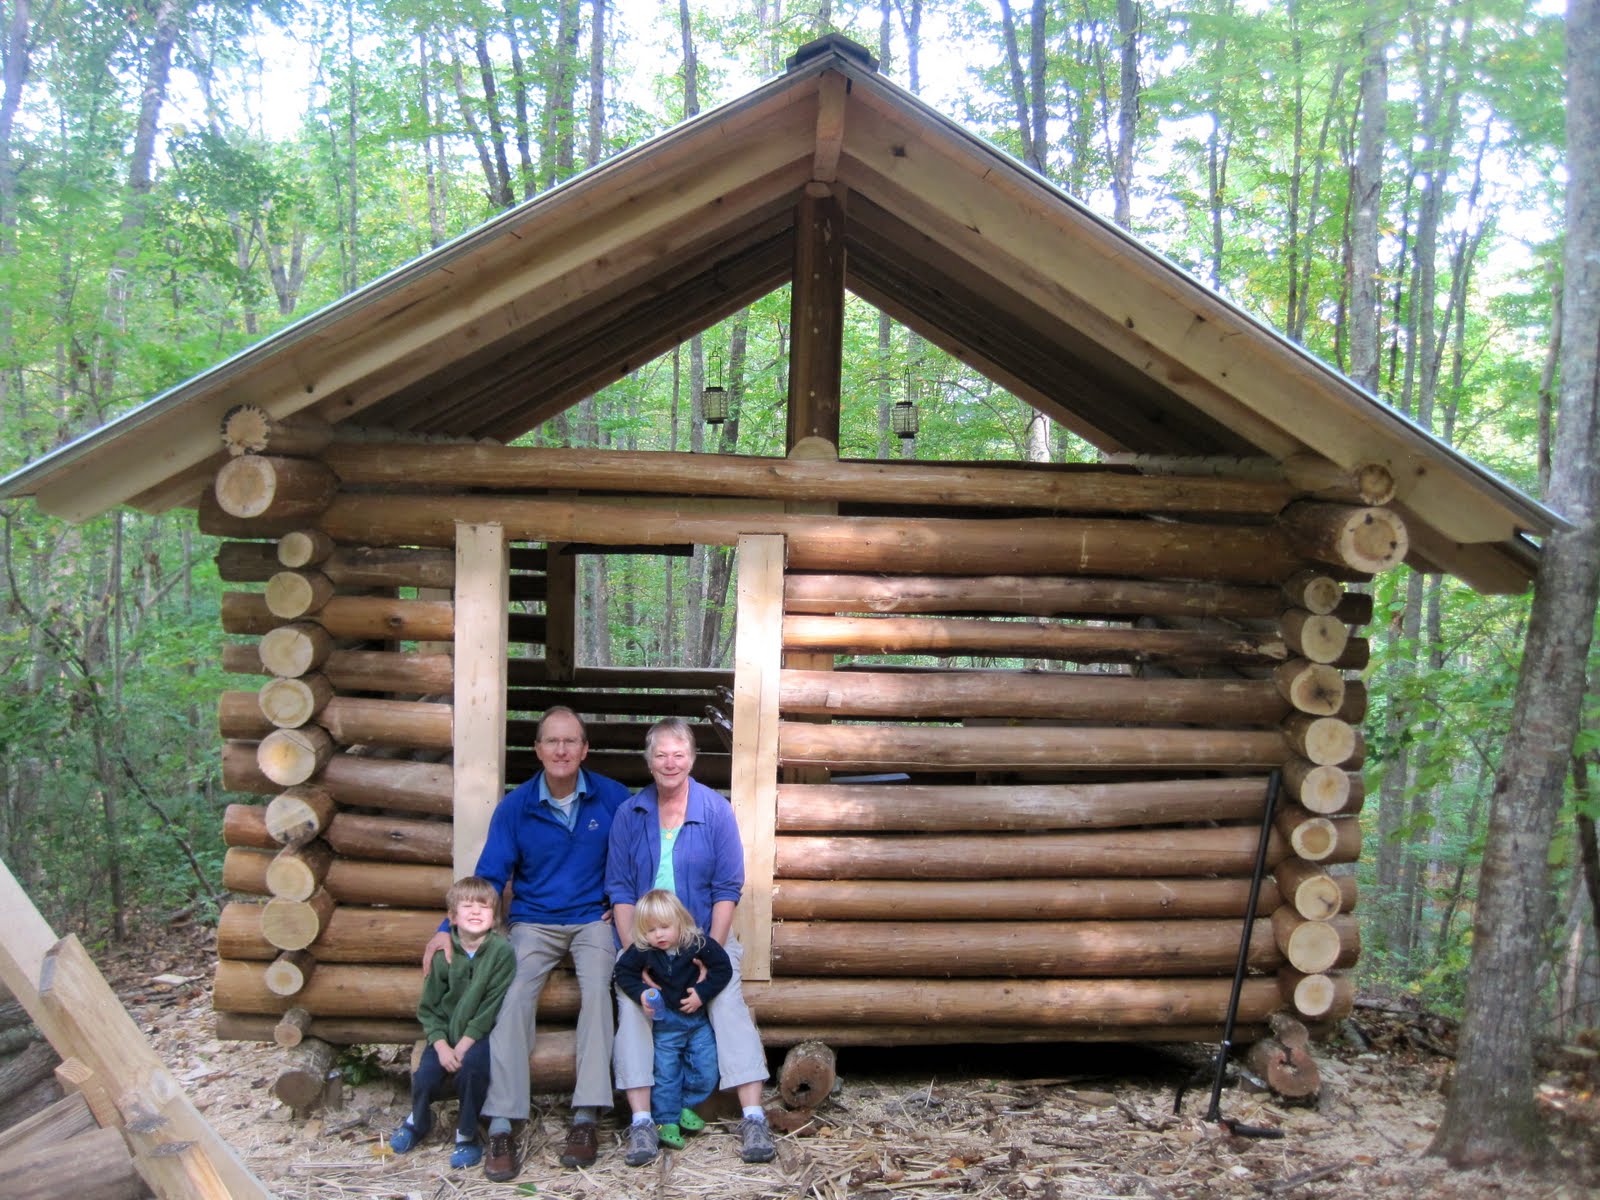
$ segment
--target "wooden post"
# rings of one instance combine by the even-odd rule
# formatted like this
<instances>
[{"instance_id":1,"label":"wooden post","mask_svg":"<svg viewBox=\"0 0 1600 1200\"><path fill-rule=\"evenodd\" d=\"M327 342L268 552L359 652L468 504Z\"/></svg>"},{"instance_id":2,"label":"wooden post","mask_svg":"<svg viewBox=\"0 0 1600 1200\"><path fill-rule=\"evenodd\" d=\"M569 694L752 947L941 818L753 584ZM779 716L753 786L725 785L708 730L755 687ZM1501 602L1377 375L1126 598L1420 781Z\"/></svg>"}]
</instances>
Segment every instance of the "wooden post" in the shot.
<instances>
[{"instance_id":1,"label":"wooden post","mask_svg":"<svg viewBox=\"0 0 1600 1200\"><path fill-rule=\"evenodd\" d=\"M545 660L548 681L571 683L576 665L576 594L577 588L576 555L563 553L565 543L552 543L547 546L545 615Z\"/></svg>"},{"instance_id":2,"label":"wooden post","mask_svg":"<svg viewBox=\"0 0 1600 1200\"><path fill-rule=\"evenodd\" d=\"M735 658L733 774L732 800L743 842L745 861L745 887L735 920L735 931L744 947L742 976L750 981L771 979L771 915L776 823L779 667L781 658L784 538L770 535L753 535L739 538Z\"/></svg>"},{"instance_id":3,"label":"wooden post","mask_svg":"<svg viewBox=\"0 0 1600 1200\"><path fill-rule=\"evenodd\" d=\"M791 308L791 365L786 446L791 447L808 436L821 437L836 447L839 443L840 405L845 278L844 210L825 183L808 184L797 208L795 260Z\"/></svg>"},{"instance_id":4,"label":"wooden post","mask_svg":"<svg viewBox=\"0 0 1600 1200\"><path fill-rule=\"evenodd\" d=\"M509 569L508 547L501 525L456 523L456 562L454 712L454 871L458 878L472 873L485 840L490 817L504 793Z\"/></svg>"}]
</instances>

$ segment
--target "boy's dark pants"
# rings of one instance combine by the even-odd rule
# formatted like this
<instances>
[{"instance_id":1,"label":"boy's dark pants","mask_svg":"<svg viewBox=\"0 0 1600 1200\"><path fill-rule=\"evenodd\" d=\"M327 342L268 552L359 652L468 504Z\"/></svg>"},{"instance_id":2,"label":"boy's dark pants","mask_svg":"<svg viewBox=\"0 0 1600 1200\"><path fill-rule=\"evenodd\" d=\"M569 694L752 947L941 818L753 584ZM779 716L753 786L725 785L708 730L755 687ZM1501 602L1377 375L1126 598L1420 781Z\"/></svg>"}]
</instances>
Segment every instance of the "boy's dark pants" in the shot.
<instances>
[{"instance_id":1,"label":"boy's dark pants","mask_svg":"<svg viewBox=\"0 0 1600 1200\"><path fill-rule=\"evenodd\" d=\"M489 1037L471 1045L463 1057L462 1066L454 1075L460 1108L456 1132L464 1138L476 1141L478 1137L479 1114L487 1095L490 1077ZM443 1068L434 1045L429 1044L424 1050L419 1064L412 1077L412 1124L420 1133L426 1133L431 1125L430 1102L437 1097L444 1081L450 1073Z\"/></svg>"},{"instance_id":2,"label":"boy's dark pants","mask_svg":"<svg viewBox=\"0 0 1600 1200\"><path fill-rule=\"evenodd\" d=\"M667 1010L653 1023L654 1065L654 1086L652 1092L652 1119L659 1124L677 1124L683 1108L695 1105L709 1097L718 1082L718 1063L715 1039L704 1010L693 1016Z\"/></svg>"}]
</instances>

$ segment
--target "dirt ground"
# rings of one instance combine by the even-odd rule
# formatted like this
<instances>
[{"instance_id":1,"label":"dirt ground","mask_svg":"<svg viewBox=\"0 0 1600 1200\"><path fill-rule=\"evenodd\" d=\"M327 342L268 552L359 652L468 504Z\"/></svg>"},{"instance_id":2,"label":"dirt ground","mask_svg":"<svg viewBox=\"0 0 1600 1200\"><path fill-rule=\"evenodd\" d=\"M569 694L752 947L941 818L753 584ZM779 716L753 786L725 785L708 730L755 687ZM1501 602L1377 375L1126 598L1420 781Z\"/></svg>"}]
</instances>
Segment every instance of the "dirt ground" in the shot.
<instances>
[{"instance_id":1,"label":"dirt ground","mask_svg":"<svg viewBox=\"0 0 1600 1200\"><path fill-rule=\"evenodd\" d=\"M478 1170L451 1172L440 1131L406 1157L389 1153L386 1136L407 1111L408 1048L382 1048L377 1078L341 1088L336 1106L298 1120L269 1092L282 1052L273 1047L215 1040L210 1005L209 932L196 928L156 949L131 947L98 960L191 1098L260 1178L283 1199L388 1198L403 1200L528 1195L564 1200L648 1197L788 1198L986 1197L1039 1200L1073 1197L1359 1197L1370 1200L1422 1197L1574 1200L1600 1195L1600 1054L1582 1045L1552 1050L1539 1087L1555 1151L1543 1171L1454 1171L1424 1153L1441 1115L1454 1031L1446 1021L1378 1006L1360 1005L1352 1021L1366 1046L1344 1038L1315 1048L1324 1086L1315 1107L1290 1106L1238 1083L1222 1091L1221 1115L1285 1132L1280 1140L1236 1138L1207 1120L1214 1046L1011 1046L838 1051L839 1088L818 1111L820 1127L805 1136L782 1136L776 1162L755 1167L740 1162L732 1126L712 1124L681 1153L667 1153L645 1169L622 1165L618 1120L602 1120L600 1158L591 1170L565 1170L557 1162L567 1116L563 1097L536 1097L522 1170L515 1183L490 1184ZM1174 1095L1187 1082L1181 1113L1174 1116Z\"/></svg>"}]
</instances>

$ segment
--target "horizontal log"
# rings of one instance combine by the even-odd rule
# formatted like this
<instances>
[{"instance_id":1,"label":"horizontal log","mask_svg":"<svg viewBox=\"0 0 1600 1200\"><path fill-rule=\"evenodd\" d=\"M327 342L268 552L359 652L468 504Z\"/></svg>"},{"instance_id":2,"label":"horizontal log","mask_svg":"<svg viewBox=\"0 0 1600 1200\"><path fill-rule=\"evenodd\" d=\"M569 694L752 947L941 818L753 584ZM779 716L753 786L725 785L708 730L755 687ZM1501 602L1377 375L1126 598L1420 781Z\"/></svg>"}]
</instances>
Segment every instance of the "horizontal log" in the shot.
<instances>
[{"instance_id":1,"label":"horizontal log","mask_svg":"<svg viewBox=\"0 0 1600 1200\"><path fill-rule=\"evenodd\" d=\"M606 775L636 790L651 782L642 752L630 750L592 750L584 763L584 768ZM731 784L731 757L726 754L713 754L702 751L696 760L694 775L700 783L725 792ZM542 768L532 748L507 750L506 765L508 777L513 779L528 778Z\"/></svg>"},{"instance_id":2,"label":"horizontal log","mask_svg":"<svg viewBox=\"0 0 1600 1200\"><path fill-rule=\"evenodd\" d=\"M1030 768L1193 769L1244 769L1272 767L1284 762L1289 750L1280 731L1112 728L1098 727L1014 727L852 726L780 721L778 757L783 765L812 765L856 771L1007 770Z\"/></svg>"},{"instance_id":3,"label":"horizontal log","mask_svg":"<svg viewBox=\"0 0 1600 1200\"><path fill-rule=\"evenodd\" d=\"M417 1041L422 1035L421 1026L416 1021L325 1017L312 1017L305 1035L333 1045L363 1045L404 1044ZM570 1090L575 1082L575 1033L572 1029L555 1027L540 1023L530 1059L531 1080L535 1094ZM219 1012L216 1021L215 1036L220 1040L272 1042L277 1024L273 1017Z\"/></svg>"},{"instance_id":4,"label":"horizontal log","mask_svg":"<svg viewBox=\"0 0 1600 1200\"><path fill-rule=\"evenodd\" d=\"M1289 609L1282 614L1280 621L1284 640L1293 654L1317 663L1332 663L1343 654L1349 639L1349 628L1333 615L1311 613L1302 609Z\"/></svg>"},{"instance_id":5,"label":"horizontal log","mask_svg":"<svg viewBox=\"0 0 1600 1200\"><path fill-rule=\"evenodd\" d=\"M443 865L451 862L452 823L342 812L332 818L324 832L324 839L338 854L346 857L400 863ZM224 843L229 846L277 850L277 844L268 832L262 806L235 804L225 809L223 831Z\"/></svg>"},{"instance_id":6,"label":"horizontal log","mask_svg":"<svg viewBox=\"0 0 1600 1200\"><path fill-rule=\"evenodd\" d=\"M269 451L276 456L293 456L316 458L333 440L333 426L326 421L301 413L286 417L276 417L260 406L246 403L234 406L224 416L221 430L223 446L231 456L261 455Z\"/></svg>"},{"instance_id":7,"label":"horizontal log","mask_svg":"<svg viewBox=\"0 0 1600 1200\"><path fill-rule=\"evenodd\" d=\"M930 1045L1122 1042L1129 1043L1220 1042L1225 1034L1221 1024L1205 1025L1108 1026L1100 1028L1074 1026L1070 1031L1033 1026L1004 1026L983 1023L929 1025L922 1023L900 1025L812 1024L796 1025L763 1023L759 1031L767 1047L783 1048L809 1041L822 1041L834 1047L853 1046L893 1047ZM1231 1038L1235 1045L1246 1045L1269 1035L1266 1024L1234 1024Z\"/></svg>"},{"instance_id":8,"label":"horizontal log","mask_svg":"<svg viewBox=\"0 0 1600 1200\"><path fill-rule=\"evenodd\" d=\"M338 492L340 480L326 464L313 459L276 457L253 454L232 458L219 469L214 484L216 500L223 512L240 519L280 520L310 518L322 512Z\"/></svg>"},{"instance_id":9,"label":"horizontal log","mask_svg":"<svg viewBox=\"0 0 1600 1200\"><path fill-rule=\"evenodd\" d=\"M1276 588L1149 580L1058 578L1011 575L959 577L942 576L810 574L790 573L784 579L784 611L814 614L872 613L925 614L970 613L1041 616L1124 617L1179 615L1220 618L1275 618L1284 605Z\"/></svg>"},{"instance_id":10,"label":"horizontal log","mask_svg":"<svg viewBox=\"0 0 1600 1200\"><path fill-rule=\"evenodd\" d=\"M282 951L267 966L265 978L266 986L277 995L292 996L302 991L315 968L317 960L309 950Z\"/></svg>"},{"instance_id":11,"label":"horizontal log","mask_svg":"<svg viewBox=\"0 0 1600 1200\"><path fill-rule=\"evenodd\" d=\"M329 732L318 725L313 724L294 729L273 729L256 744L256 761L261 773L274 782L285 787L304 783L314 777L334 754L335 744Z\"/></svg>"},{"instance_id":12,"label":"horizontal log","mask_svg":"<svg viewBox=\"0 0 1600 1200\"><path fill-rule=\"evenodd\" d=\"M30 1153L41 1147L54 1145L98 1127L95 1117L81 1091L71 1093L0 1131L0 1164L13 1160L15 1156Z\"/></svg>"},{"instance_id":13,"label":"horizontal log","mask_svg":"<svg viewBox=\"0 0 1600 1200\"><path fill-rule=\"evenodd\" d=\"M331 598L316 614L316 620L332 637L368 640L405 640L448 641L453 638L454 620L453 605L450 601L412 600L373 596L338 595ZM227 591L222 595L221 616L224 631L233 634L264 635L285 622L270 611L264 596L254 593Z\"/></svg>"},{"instance_id":14,"label":"horizontal log","mask_svg":"<svg viewBox=\"0 0 1600 1200\"><path fill-rule=\"evenodd\" d=\"M1283 729L1289 748L1296 754L1318 765L1336 765L1344 763L1354 754L1356 746L1356 731L1349 723L1334 717L1323 717L1294 712L1283 721Z\"/></svg>"},{"instance_id":15,"label":"horizontal log","mask_svg":"<svg viewBox=\"0 0 1600 1200\"><path fill-rule=\"evenodd\" d=\"M1272 678L1276 690L1292 711L1325 716L1339 714L1345 702L1346 685L1341 673L1330 665L1298 658L1274 668Z\"/></svg>"},{"instance_id":16,"label":"horizontal log","mask_svg":"<svg viewBox=\"0 0 1600 1200\"><path fill-rule=\"evenodd\" d=\"M370 757L350 754L333 754L313 782L344 805L380 808L416 813L447 815L453 812L453 778L450 764ZM223 748L223 786L228 791L253 794L275 794L283 789L259 770L254 742L228 741Z\"/></svg>"},{"instance_id":17,"label":"horizontal log","mask_svg":"<svg viewBox=\"0 0 1600 1200\"><path fill-rule=\"evenodd\" d=\"M318 1016L309 1018L306 1035L336 1045L365 1045L402 1044L413 1042L422 1036L422 1027L416 1020L350 1017ZM273 1044L279 1020L273 1016L217 1011L214 1034L219 1040L252 1041Z\"/></svg>"},{"instance_id":18,"label":"horizontal log","mask_svg":"<svg viewBox=\"0 0 1600 1200\"><path fill-rule=\"evenodd\" d=\"M0 1194L12 1200L133 1200L151 1195L150 1190L138 1170L120 1129L96 1127L57 1144L24 1148L0 1160Z\"/></svg>"},{"instance_id":19,"label":"horizontal log","mask_svg":"<svg viewBox=\"0 0 1600 1200\"><path fill-rule=\"evenodd\" d=\"M318 714L317 726L326 730L339 745L372 745L424 750L447 750L452 748L452 704L341 696L333 696ZM275 726L261 711L257 693L230 691L219 696L218 719L220 735L229 740L247 740L269 736Z\"/></svg>"},{"instance_id":20,"label":"horizontal log","mask_svg":"<svg viewBox=\"0 0 1600 1200\"><path fill-rule=\"evenodd\" d=\"M1188 456L1115 453L1102 456L1105 463L1130 467L1149 474L1259 481L1283 481L1299 492L1355 497L1367 504L1387 503L1395 494L1392 471L1381 463L1366 463L1345 467L1312 452L1295 453L1282 460L1269 456Z\"/></svg>"},{"instance_id":21,"label":"horizontal log","mask_svg":"<svg viewBox=\"0 0 1600 1200\"><path fill-rule=\"evenodd\" d=\"M225 542L219 546L216 560L220 578L226 582L264 582L283 567L314 566L342 589L413 587L453 589L455 569L454 554L451 550L430 548L372 547L335 547L326 558L316 559L308 553L292 556L303 561L283 562L287 537L276 548L265 543ZM320 531L299 531L291 536L306 540L313 536L326 538Z\"/></svg>"},{"instance_id":22,"label":"horizontal log","mask_svg":"<svg viewBox=\"0 0 1600 1200\"><path fill-rule=\"evenodd\" d=\"M439 906L427 909L392 908L342 905L334 906L316 939L304 947L321 963L415 964L420 971L421 951L440 923L444 912L441 893ZM261 926L265 905L234 901L224 906L219 916L216 947L220 958L255 961L274 960L279 950L269 939Z\"/></svg>"},{"instance_id":23,"label":"horizontal log","mask_svg":"<svg viewBox=\"0 0 1600 1200\"><path fill-rule=\"evenodd\" d=\"M615 689L662 689L672 691L699 689L733 688L734 671L725 669L668 667L579 667L574 668L571 678L558 681L563 686ZM542 658L514 657L508 660L508 681L512 687L541 686L550 682L546 664Z\"/></svg>"},{"instance_id":24,"label":"horizontal log","mask_svg":"<svg viewBox=\"0 0 1600 1200\"><path fill-rule=\"evenodd\" d=\"M406 819L398 817L360 815L343 811L331 821L324 835L326 841L339 855L350 858L419 864L443 865L452 862L453 844L453 825L448 822Z\"/></svg>"},{"instance_id":25,"label":"horizontal log","mask_svg":"<svg viewBox=\"0 0 1600 1200\"><path fill-rule=\"evenodd\" d=\"M267 582L263 595L269 612L277 618L288 621L314 617L335 595L335 584L320 572L308 569L296 571L282 570L274 574Z\"/></svg>"},{"instance_id":26,"label":"horizontal log","mask_svg":"<svg viewBox=\"0 0 1600 1200\"><path fill-rule=\"evenodd\" d=\"M1353 977L1343 974L1307 974L1286 966L1279 973L1280 988L1285 1001L1304 1019L1316 1021L1329 1020L1338 1021L1349 1015L1354 1006L1355 988Z\"/></svg>"},{"instance_id":27,"label":"horizontal log","mask_svg":"<svg viewBox=\"0 0 1600 1200\"><path fill-rule=\"evenodd\" d=\"M1285 803L1275 813L1274 824L1287 843L1291 853L1309 862L1354 862L1359 856L1362 835L1359 820L1353 817L1328 818L1316 815L1291 803Z\"/></svg>"},{"instance_id":28,"label":"horizontal log","mask_svg":"<svg viewBox=\"0 0 1600 1200\"><path fill-rule=\"evenodd\" d=\"M334 653L334 638L326 628L314 621L293 621L268 630L262 634L256 653L260 663L268 674L288 678L300 677L320 667ZM225 656L233 646L224 650Z\"/></svg>"},{"instance_id":29,"label":"horizontal log","mask_svg":"<svg viewBox=\"0 0 1600 1200\"><path fill-rule=\"evenodd\" d=\"M776 1024L855 1023L866 1025L994 1025L1071 1030L1221 1023L1228 1006L1231 982L1228 978L1093 980L927 980L900 978L825 980L794 978L764 983L746 980L742 989L760 1021ZM421 986L421 972L415 967L324 964L294 1002L312 1012L317 1022L326 1017L405 1018L414 1013ZM262 964L219 960L212 993L218 1012L278 1015L291 1006L291 998L275 996L265 987ZM1245 1024L1260 1023L1281 1004L1276 977L1252 976L1242 986L1237 1018ZM539 1017L574 1018L579 997L574 977L560 972L553 974L539 1000Z\"/></svg>"},{"instance_id":30,"label":"horizontal log","mask_svg":"<svg viewBox=\"0 0 1600 1200\"><path fill-rule=\"evenodd\" d=\"M1284 906L1275 911L1270 921L1276 943L1290 966L1305 974L1325 973L1330 969L1352 967L1359 957L1361 945L1359 927L1354 917L1339 916L1327 921L1307 921L1290 907Z\"/></svg>"},{"instance_id":31,"label":"horizontal log","mask_svg":"<svg viewBox=\"0 0 1600 1200\"><path fill-rule=\"evenodd\" d=\"M317 785L297 785L276 796L268 803L264 816L267 831L274 840L286 846L302 846L318 836L336 814L336 803L331 793Z\"/></svg>"},{"instance_id":32,"label":"horizontal log","mask_svg":"<svg viewBox=\"0 0 1600 1200\"><path fill-rule=\"evenodd\" d=\"M1356 882L1353 876L1333 877L1317 863L1296 857L1288 857L1279 862L1274 869L1274 876L1284 904L1292 906L1301 917L1310 920L1328 920L1340 912L1354 908L1356 899Z\"/></svg>"},{"instance_id":33,"label":"horizontal log","mask_svg":"<svg viewBox=\"0 0 1600 1200\"><path fill-rule=\"evenodd\" d=\"M392 905L404 907L425 907L442 914L444 895L454 878L450 866L334 858L322 885L340 905ZM223 886L231 891L251 895L267 895L265 868L274 856L270 850L232 845L224 855Z\"/></svg>"},{"instance_id":34,"label":"horizontal log","mask_svg":"<svg viewBox=\"0 0 1600 1200\"><path fill-rule=\"evenodd\" d=\"M272 1027L271 1040L281 1048L290 1049L302 1043L308 1035L314 1018L302 1007L293 1007L283 1014ZM272 985L270 967L267 980L269 989L280 995L285 994ZM219 1014L219 1028L222 1020L229 1018L232 1014ZM270 1020L270 1018L251 1018L257 1020Z\"/></svg>"},{"instance_id":35,"label":"horizontal log","mask_svg":"<svg viewBox=\"0 0 1600 1200\"><path fill-rule=\"evenodd\" d=\"M788 564L791 569L878 570L891 563L905 573L1125 576L1138 575L1274 585L1307 563L1276 526L1213 525L1104 518L1022 518L1006 520L929 519L913 522L884 517L834 517L753 509L739 515L710 513L691 505L634 505L621 514L616 506L564 499L505 496L360 495L343 492L316 523L339 542L386 545L452 546L456 522L499 522L510 539L645 545L694 544L730 546L749 533L783 534L789 540Z\"/></svg>"},{"instance_id":36,"label":"horizontal log","mask_svg":"<svg viewBox=\"0 0 1600 1200\"><path fill-rule=\"evenodd\" d=\"M1410 546L1403 520L1389 509L1311 502L1300 502L1287 506L1280 518L1284 533L1297 552L1315 560L1329 563L1366 574L1374 574L1393 568L1403 562Z\"/></svg>"},{"instance_id":37,"label":"horizontal log","mask_svg":"<svg viewBox=\"0 0 1600 1200\"><path fill-rule=\"evenodd\" d=\"M1081 662L1167 662L1190 665L1236 664L1259 665L1284 660L1289 655L1282 636L1258 633L1041 625L1026 622L934 617L846 617L791 615L782 619L784 649L845 654L920 654L1042 658Z\"/></svg>"},{"instance_id":38,"label":"horizontal log","mask_svg":"<svg viewBox=\"0 0 1600 1200\"><path fill-rule=\"evenodd\" d=\"M760 458L754 456L481 445L407 447L338 445L329 446L324 457L346 484L432 484L513 491L559 489L645 494L723 496L800 501L824 495L836 502L1037 509L1090 512L1239 513L1270 517L1295 495L1293 488L1272 480L1147 477L1115 470L1026 466L874 462L825 459Z\"/></svg>"},{"instance_id":39,"label":"horizontal log","mask_svg":"<svg viewBox=\"0 0 1600 1200\"><path fill-rule=\"evenodd\" d=\"M279 539L276 556L281 565L294 569L321 564L329 560L336 552L337 548L331 538L317 530L301 529L285 535Z\"/></svg>"},{"instance_id":40,"label":"horizontal log","mask_svg":"<svg viewBox=\"0 0 1600 1200\"><path fill-rule=\"evenodd\" d=\"M883 835L827 837L778 836L775 840L775 877L782 879L939 879L1157 877L1193 875L1249 875L1260 831L1243 825L1206 829L1163 829L1023 835L977 834ZM1284 857L1286 846L1275 832L1269 842L1269 865Z\"/></svg>"},{"instance_id":41,"label":"horizontal log","mask_svg":"<svg viewBox=\"0 0 1600 1200\"><path fill-rule=\"evenodd\" d=\"M910 785L882 783L778 784L777 828L783 832L959 831L1051 830L1247 819L1259 821L1265 801L1266 779L1259 777L1038 785Z\"/></svg>"},{"instance_id":42,"label":"horizontal log","mask_svg":"<svg viewBox=\"0 0 1600 1200\"><path fill-rule=\"evenodd\" d=\"M655 718L673 715L689 718L704 718L707 706L720 703L717 693L711 690L665 693L647 693L631 694L614 691L569 690L556 687L543 688L508 688L507 701L509 710L515 712L542 713L553 705L564 705L585 717L608 716L647 716Z\"/></svg>"},{"instance_id":43,"label":"horizontal log","mask_svg":"<svg viewBox=\"0 0 1600 1200\"><path fill-rule=\"evenodd\" d=\"M1285 763L1283 769L1283 783L1288 796L1312 812L1327 815L1345 811L1351 800L1353 786L1361 780L1359 774L1353 774L1334 764L1318 764L1294 754Z\"/></svg>"},{"instance_id":44,"label":"horizontal log","mask_svg":"<svg viewBox=\"0 0 1600 1200\"><path fill-rule=\"evenodd\" d=\"M332 849L324 841L314 841L298 847L285 847L275 856L266 873L267 890L274 896L292 900L306 900L322 885L333 859Z\"/></svg>"},{"instance_id":45,"label":"horizontal log","mask_svg":"<svg viewBox=\"0 0 1600 1200\"><path fill-rule=\"evenodd\" d=\"M1212 725L1276 725L1292 710L1271 680L1152 679L1094 673L991 671L910 673L783 670L779 682L779 709L786 714L854 718L955 719L979 717L1049 718L1059 720L1089 719L1101 723L1202 723Z\"/></svg>"},{"instance_id":46,"label":"horizontal log","mask_svg":"<svg viewBox=\"0 0 1600 1200\"><path fill-rule=\"evenodd\" d=\"M1332 614L1345 594L1344 584L1319 570L1312 568L1297 572L1282 583L1282 596L1290 606L1302 609L1314 614Z\"/></svg>"},{"instance_id":47,"label":"horizontal log","mask_svg":"<svg viewBox=\"0 0 1600 1200\"><path fill-rule=\"evenodd\" d=\"M322 664L321 672L337 692L387 692L420 695L450 695L453 688L453 660L448 654L382 651L335 650L330 649ZM223 647L222 664L224 671L246 674L270 674L263 663L259 646L251 643L230 643Z\"/></svg>"},{"instance_id":48,"label":"horizontal log","mask_svg":"<svg viewBox=\"0 0 1600 1200\"><path fill-rule=\"evenodd\" d=\"M1195 976L1233 972L1240 951L1241 921L1218 919L1103 921L947 922L929 925L916 921L784 921L772 929L772 960L774 976L1003 976L1096 977ZM1285 962L1267 922L1253 927L1248 962L1256 970L1275 970Z\"/></svg>"},{"instance_id":49,"label":"horizontal log","mask_svg":"<svg viewBox=\"0 0 1600 1200\"><path fill-rule=\"evenodd\" d=\"M1242 917L1248 901L1249 879L1110 878L1106 879L1003 879L982 881L781 879L773 883L773 916L780 920L882 921L904 923L909 912L926 921L1039 920ZM1264 879L1258 898L1257 916L1268 915L1280 905L1277 885Z\"/></svg>"},{"instance_id":50,"label":"horizontal log","mask_svg":"<svg viewBox=\"0 0 1600 1200\"><path fill-rule=\"evenodd\" d=\"M262 936L275 947L282 950L301 950L313 943L327 925L336 907L335 903L325 890L319 890L305 900L292 900L276 896L261 907L260 926Z\"/></svg>"},{"instance_id":51,"label":"horizontal log","mask_svg":"<svg viewBox=\"0 0 1600 1200\"><path fill-rule=\"evenodd\" d=\"M262 686L256 694L260 713L272 727L295 728L312 721L334 695L334 686L322 673L311 673L297 678L275 677Z\"/></svg>"}]
</instances>

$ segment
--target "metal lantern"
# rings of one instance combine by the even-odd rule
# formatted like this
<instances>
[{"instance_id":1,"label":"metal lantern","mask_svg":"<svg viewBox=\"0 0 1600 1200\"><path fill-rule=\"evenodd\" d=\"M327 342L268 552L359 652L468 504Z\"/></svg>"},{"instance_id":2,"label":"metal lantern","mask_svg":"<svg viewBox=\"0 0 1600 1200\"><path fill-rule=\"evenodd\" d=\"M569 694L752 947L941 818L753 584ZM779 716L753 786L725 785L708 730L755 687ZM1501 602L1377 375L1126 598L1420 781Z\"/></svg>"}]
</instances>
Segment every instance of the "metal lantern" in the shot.
<instances>
[{"instance_id":1,"label":"metal lantern","mask_svg":"<svg viewBox=\"0 0 1600 1200\"><path fill-rule=\"evenodd\" d=\"M919 428L919 413L916 403L908 398L894 403L890 411L890 423L892 432L900 438L907 441L916 438Z\"/></svg>"},{"instance_id":2,"label":"metal lantern","mask_svg":"<svg viewBox=\"0 0 1600 1200\"><path fill-rule=\"evenodd\" d=\"M729 414L729 403L725 388L720 385L710 385L703 388L701 397L704 420L709 425L719 425L726 421Z\"/></svg>"}]
</instances>

